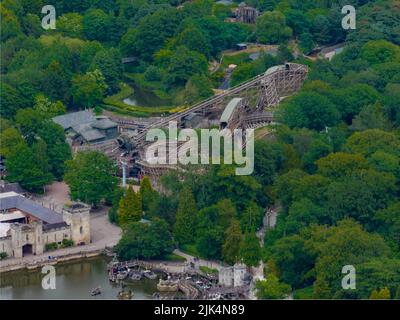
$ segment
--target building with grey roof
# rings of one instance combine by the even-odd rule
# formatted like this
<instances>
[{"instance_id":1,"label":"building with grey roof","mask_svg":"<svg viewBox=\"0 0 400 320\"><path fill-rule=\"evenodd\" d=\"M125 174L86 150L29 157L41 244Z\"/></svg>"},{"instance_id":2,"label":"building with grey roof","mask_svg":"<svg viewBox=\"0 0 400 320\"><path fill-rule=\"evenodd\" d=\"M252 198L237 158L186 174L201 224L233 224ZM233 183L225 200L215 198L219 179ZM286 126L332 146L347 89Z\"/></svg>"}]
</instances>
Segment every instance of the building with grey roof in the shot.
<instances>
[{"instance_id":1,"label":"building with grey roof","mask_svg":"<svg viewBox=\"0 0 400 320\"><path fill-rule=\"evenodd\" d=\"M94 116L90 110L84 110L54 117L53 121L63 127L67 137L67 140L73 145L91 144L106 141L118 137L118 125L105 116Z\"/></svg>"},{"instance_id":2,"label":"building with grey roof","mask_svg":"<svg viewBox=\"0 0 400 320\"><path fill-rule=\"evenodd\" d=\"M8 192L4 193L0 193L0 253L5 252L7 256L19 258L29 254L42 254L46 249L48 244L62 245L65 240L69 240L76 244L86 243L90 242L90 217L89 215L90 207L81 203L66 206L62 213L56 212L39 204L34 201L14 192Z\"/></svg>"}]
</instances>

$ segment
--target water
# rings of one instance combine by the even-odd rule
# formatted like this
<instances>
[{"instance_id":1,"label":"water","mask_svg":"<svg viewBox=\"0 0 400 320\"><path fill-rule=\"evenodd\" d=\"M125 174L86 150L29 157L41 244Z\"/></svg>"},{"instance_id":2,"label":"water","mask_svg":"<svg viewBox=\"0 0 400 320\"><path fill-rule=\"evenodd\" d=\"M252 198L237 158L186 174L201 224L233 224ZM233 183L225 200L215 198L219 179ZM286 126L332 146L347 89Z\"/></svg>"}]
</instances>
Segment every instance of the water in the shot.
<instances>
[{"instance_id":1,"label":"water","mask_svg":"<svg viewBox=\"0 0 400 320\"><path fill-rule=\"evenodd\" d=\"M132 106L149 107L153 107L168 106L170 102L166 100L160 98L151 91L142 88L132 83L128 84L134 89L134 94L124 99L123 100L124 103Z\"/></svg>"},{"instance_id":2,"label":"water","mask_svg":"<svg viewBox=\"0 0 400 320\"><path fill-rule=\"evenodd\" d=\"M44 290L40 284L44 275L38 270L31 271L23 270L2 274L0 274L0 299L100 299L117 299L117 294L121 289L121 287L109 282L107 272L107 266L108 260L103 257L97 257L95 258L55 265L56 271L56 290ZM126 283L125 291L131 289L134 294L133 299L152 299L153 293L157 291L156 285L158 280L143 279L143 280L134 282ZM102 288L102 294L94 297L90 296L90 291L99 286Z\"/></svg>"}]
</instances>

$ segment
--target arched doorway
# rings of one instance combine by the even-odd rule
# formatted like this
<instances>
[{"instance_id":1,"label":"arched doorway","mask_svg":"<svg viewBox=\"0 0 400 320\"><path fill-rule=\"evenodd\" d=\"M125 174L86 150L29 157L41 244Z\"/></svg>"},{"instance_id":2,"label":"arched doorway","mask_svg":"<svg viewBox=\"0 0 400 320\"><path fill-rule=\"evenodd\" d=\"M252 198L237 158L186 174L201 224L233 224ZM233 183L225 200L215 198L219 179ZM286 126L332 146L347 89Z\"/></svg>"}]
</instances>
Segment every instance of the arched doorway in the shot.
<instances>
[{"instance_id":1,"label":"arched doorway","mask_svg":"<svg viewBox=\"0 0 400 320\"><path fill-rule=\"evenodd\" d=\"M23 256L29 255L33 253L33 248L32 244L25 244L22 248L22 252Z\"/></svg>"}]
</instances>

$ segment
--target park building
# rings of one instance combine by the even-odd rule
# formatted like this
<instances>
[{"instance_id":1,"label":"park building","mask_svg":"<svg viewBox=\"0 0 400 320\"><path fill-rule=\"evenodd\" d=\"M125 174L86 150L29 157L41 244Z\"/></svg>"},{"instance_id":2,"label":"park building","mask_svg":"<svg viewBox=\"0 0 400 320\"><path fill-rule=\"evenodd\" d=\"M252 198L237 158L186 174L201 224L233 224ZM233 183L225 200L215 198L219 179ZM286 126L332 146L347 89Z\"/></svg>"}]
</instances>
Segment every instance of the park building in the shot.
<instances>
[{"instance_id":1,"label":"park building","mask_svg":"<svg viewBox=\"0 0 400 320\"><path fill-rule=\"evenodd\" d=\"M240 287L247 284L248 282L248 274L247 269L245 265L241 263L236 263L234 266L224 267L220 269L219 274L219 285L226 287Z\"/></svg>"},{"instance_id":2,"label":"park building","mask_svg":"<svg viewBox=\"0 0 400 320\"><path fill-rule=\"evenodd\" d=\"M239 4L239 6L235 9L236 21L239 22L251 24L255 24L258 17L260 13L257 9L247 5L247 4L243 2Z\"/></svg>"},{"instance_id":3,"label":"park building","mask_svg":"<svg viewBox=\"0 0 400 320\"><path fill-rule=\"evenodd\" d=\"M20 258L29 255L39 255L45 252L50 244L53 248L61 246L67 242L73 245L81 245L90 243L90 206L80 202L75 202L65 205L60 213L45 207L15 192L7 192L5 193L0 193L0 253L6 253L8 257Z\"/></svg>"},{"instance_id":4,"label":"park building","mask_svg":"<svg viewBox=\"0 0 400 320\"><path fill-rule=\"evenodd\" d=\"M118 125L107 117L103 116L96 116L89 110L80 111L66 114L54 117L53 121L63 127L66 135L66 138L70 145L77 145L101 143L109 140L114 139L118 136Z\"/></svg>"}]
</instances>

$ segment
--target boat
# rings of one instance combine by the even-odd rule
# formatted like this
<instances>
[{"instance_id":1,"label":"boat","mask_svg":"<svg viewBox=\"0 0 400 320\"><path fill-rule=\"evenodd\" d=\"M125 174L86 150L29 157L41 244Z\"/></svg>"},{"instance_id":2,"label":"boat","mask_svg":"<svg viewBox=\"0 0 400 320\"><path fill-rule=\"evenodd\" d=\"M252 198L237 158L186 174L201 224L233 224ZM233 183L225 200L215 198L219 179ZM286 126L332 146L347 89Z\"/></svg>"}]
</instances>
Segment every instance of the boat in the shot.
<instances>
[{"instance_id":1,"label":"boat","mask_svg":"<svg viewBox=\"0 0 400 320\"><path fill-rule=\"evenodd\" d=\"M157 278L157 275L153 272L150 270L145 270L144 272L143 270L143 275L147 278L153 280Z\"/></svg>"},{"instance_id":2,"label":"boat","mask_svg":"<svg viewBox=\"0 0 400 320\"><path fill-rule=\"evenodd\" d=\"M96 296L101 294L102 292L100 285L99 287L92 289L91 294L91 296Z\"/></svg>"},{"instance_id":3,"label":"boat","mask_svg":"<svg viewBox=\"0 0 400 320\"><path fill-rule=\"evenodd\" d=\"M118 299L123 300L128 300L132 299L133 295L133 293L130 289L129 291L122 291L118 292Z\"/></svg>"},{"instance_id":4,"label":"boat","mask_svg":"<svg viewBox=\"0 0 400 320\"><path fill-rule=\"evenodd\" d=\"M35 263L30 264L26 265L26 268L29 270L36 270L38 267L39 266Z\"/></svg>"},{"instance_id":5,"label":"boat","mask_svg":"<svg viewBox=\"0 0 400 320\"><path fill-rule=\"evenodd\" d=\"M164 280L160 279L158 285L157 283L157 287L158 291L163 292L174 292L178 291L178 281L168 280Z\"/></svg>"},{"instance_id":6,"label":"boat","mask_svg":"<svg viewBox=\"0 0 400 320\"><path fill-rule=\"evenodd\" d=\"M131 274L130 279L136 281L138 281L142 279L142 273L138 271L135 271L131 272Z\"/></svg>"},{"instance_id":7,"label":"boat","mask_svg":"<svg viewBox=\"0 0 400 320\"><path fill-rule=\"evenodd\" d=\"M121 271L123 272L119 272L116 277L117 280L124 280L126 277L127 279L128 273L127 271Z\"/></svg>"}]
</instances>

